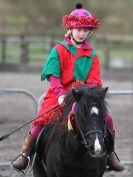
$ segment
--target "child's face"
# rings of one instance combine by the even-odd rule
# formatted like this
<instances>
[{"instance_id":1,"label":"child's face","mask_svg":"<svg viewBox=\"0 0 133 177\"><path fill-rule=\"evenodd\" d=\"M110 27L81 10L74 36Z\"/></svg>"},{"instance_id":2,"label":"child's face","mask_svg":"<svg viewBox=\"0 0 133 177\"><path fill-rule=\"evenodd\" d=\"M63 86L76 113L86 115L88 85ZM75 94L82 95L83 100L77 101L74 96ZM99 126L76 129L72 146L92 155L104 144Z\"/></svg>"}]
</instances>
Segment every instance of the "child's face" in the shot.
<instances>
[{"instance_id":1,"label":"child's face","mask_svg":"<svg viewBox=\"0 0 133 177\"><path fill-rule=\"evenodd\" d=\"M72 34L74 38L77 42L84 42L82 41L86 40L87 37L91 30L90 29L82 28L76 28L72 29Z\"/></svg>"}]
</instances>

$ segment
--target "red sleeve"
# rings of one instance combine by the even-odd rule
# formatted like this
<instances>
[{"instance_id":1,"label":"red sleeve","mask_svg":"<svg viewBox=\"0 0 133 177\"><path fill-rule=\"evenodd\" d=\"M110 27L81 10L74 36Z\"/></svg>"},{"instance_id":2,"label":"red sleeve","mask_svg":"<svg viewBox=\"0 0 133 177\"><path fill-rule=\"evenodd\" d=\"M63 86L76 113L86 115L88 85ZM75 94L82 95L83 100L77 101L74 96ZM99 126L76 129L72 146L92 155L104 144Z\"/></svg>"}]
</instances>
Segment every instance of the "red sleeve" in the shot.
<instances>
[{"instance_id":1,"label":"red sleeve","mask_svg":"<svg viewBox=\"0 0 133 177\"><path fill-rule=\"evenodd\" d=\"M86 83L87 85L96 86L102 87L102 82L101 77L100 66L99 57L96 55L93 60L92 64L91 69L87 78Z\"/></svg>"}]
</instances>

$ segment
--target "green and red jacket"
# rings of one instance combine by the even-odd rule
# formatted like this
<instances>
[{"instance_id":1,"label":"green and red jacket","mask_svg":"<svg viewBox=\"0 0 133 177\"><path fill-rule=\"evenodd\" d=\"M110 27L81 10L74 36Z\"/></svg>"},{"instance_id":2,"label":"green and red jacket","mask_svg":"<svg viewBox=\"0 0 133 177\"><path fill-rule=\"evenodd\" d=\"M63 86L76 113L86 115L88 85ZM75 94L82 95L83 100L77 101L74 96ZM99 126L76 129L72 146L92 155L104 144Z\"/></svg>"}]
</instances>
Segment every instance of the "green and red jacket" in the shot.
<instances>
[{"instance_id":1,"label":"green and red jacket","mask_svg":"<svg viewBox=\"0 0 133 177\"><path fill-rule=\"evenodd\" d=\"M102 83L100 73L100 66L99 59L97 55L95 50L86 42L85 41L82 47L83 48L77 48L72 45L71 41L67 38L66 40L55 45L55 46L51 51L46 62L42 72L41 79L41 80L45 80L49 75L53 75L60 78L61 83L63 86L65 91L69 90L75 85L87 84L88 85L96 85L100 87L102 86ZM57 97L52 89L53 88L49 88L47 93L42 104L41 109L39 113L39 116L46 112L54 107L58 104L57 99ZM37 119L36 123L44 124L49 122L51 117L54 115L52 114L53 115L49 115L42 118ZM48 116L49 118L50 119L46 120Z\"/></svg>"},{"instance_id":2,"label":"green and red jacket","mask_svg":"<svg viewBox=\"0 0 133 177\"><path fill-rule=\"evenodd\" d=\"M52 50L49 55L42 73L41 80L45 80L47 76L51 74L57 77L59 77L63 85L67 86L67 85L76 80L80 80L86 84L92 85L96 85L101 86L102 84L100 73L100 68L99 59L97 55L96 56L96 52L89 44L85 43L84 48L77 48L73 46L70 42L71 41L64 41L62 42L57 44Z\"/></svg>"}]
</instances>

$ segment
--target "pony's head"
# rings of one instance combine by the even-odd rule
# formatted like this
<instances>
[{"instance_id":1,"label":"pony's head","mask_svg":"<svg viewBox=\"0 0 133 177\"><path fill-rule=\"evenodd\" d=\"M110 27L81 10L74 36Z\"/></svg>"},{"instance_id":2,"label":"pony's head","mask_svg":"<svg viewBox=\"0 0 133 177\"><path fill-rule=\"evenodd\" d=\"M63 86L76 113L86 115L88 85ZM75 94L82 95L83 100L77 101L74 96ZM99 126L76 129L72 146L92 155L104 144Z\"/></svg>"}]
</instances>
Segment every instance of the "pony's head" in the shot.
<instances>
[{"instance_id":1,"label":"pony's head","mask_svg":"<svg viewBox=\"0 0 133 177\"><path fill-rule=\"evenodd\" d=\"M106 151L105 142L106 129L105 118L106 112L107 110L105 101L104 101L108 88L104 88L106 89L95 87L91 88L86 86L81 86L83 87L77 87L72 90L72 95L75 102L74 113L74 115L70 116L68 116L68 125L70 130L74 131L86 150L89 155L96 158L100 157L104 155Z\"/></svg>"}]
</instances>

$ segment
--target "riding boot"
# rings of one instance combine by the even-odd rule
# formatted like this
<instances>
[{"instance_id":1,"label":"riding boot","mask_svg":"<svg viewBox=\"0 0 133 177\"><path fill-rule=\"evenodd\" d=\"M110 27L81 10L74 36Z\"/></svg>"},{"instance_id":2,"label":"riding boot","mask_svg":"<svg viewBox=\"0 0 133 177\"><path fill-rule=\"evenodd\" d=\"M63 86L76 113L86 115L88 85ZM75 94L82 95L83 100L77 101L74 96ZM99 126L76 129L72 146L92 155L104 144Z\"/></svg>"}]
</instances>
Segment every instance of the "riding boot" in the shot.
<instances>
[{"instance_id":1,"label":"riding boot","mask_svg":"<svg viewBox=\"0 0 133 177\"><path fill-rule=\"evenodd\" d=\"M115 150L113 150L113 153L112 151L107 160L107 166L109 166L110 170L113 170L119 172L124 170L124 166L123 165L120 161L116 153L115 154ZM115 133L114 131L113 135L114 141L115 139Z\"/></svg>"},{"instance_id":2,"label":"riding boot","mask_svg":"<svg viewBox=\"0 0 133 177\"><path fill-rule=\"evenodd\" d=\"M115 152L112 152L109 156L107 160L107 165L109 166L110 170L113 170L119 172L124 170L124 166L123 165L120 161L118 157Z\"/></svg>"},{"instance_id":3,"label":"riding boot","mask_svg":"<svg viewBox=\"0 0 133 177\"><path fill-rule=\"evenodd\" d=\"M30 161L30 156L32 151L35 144L36 139L34 138L28 133L25 138L24 141L23 146L22 144L22 149L21 153L11 164L12 167L16 170L20 172L24 172L22 171L25 170L27 167Z\"/></svg>"}]
</instances>

